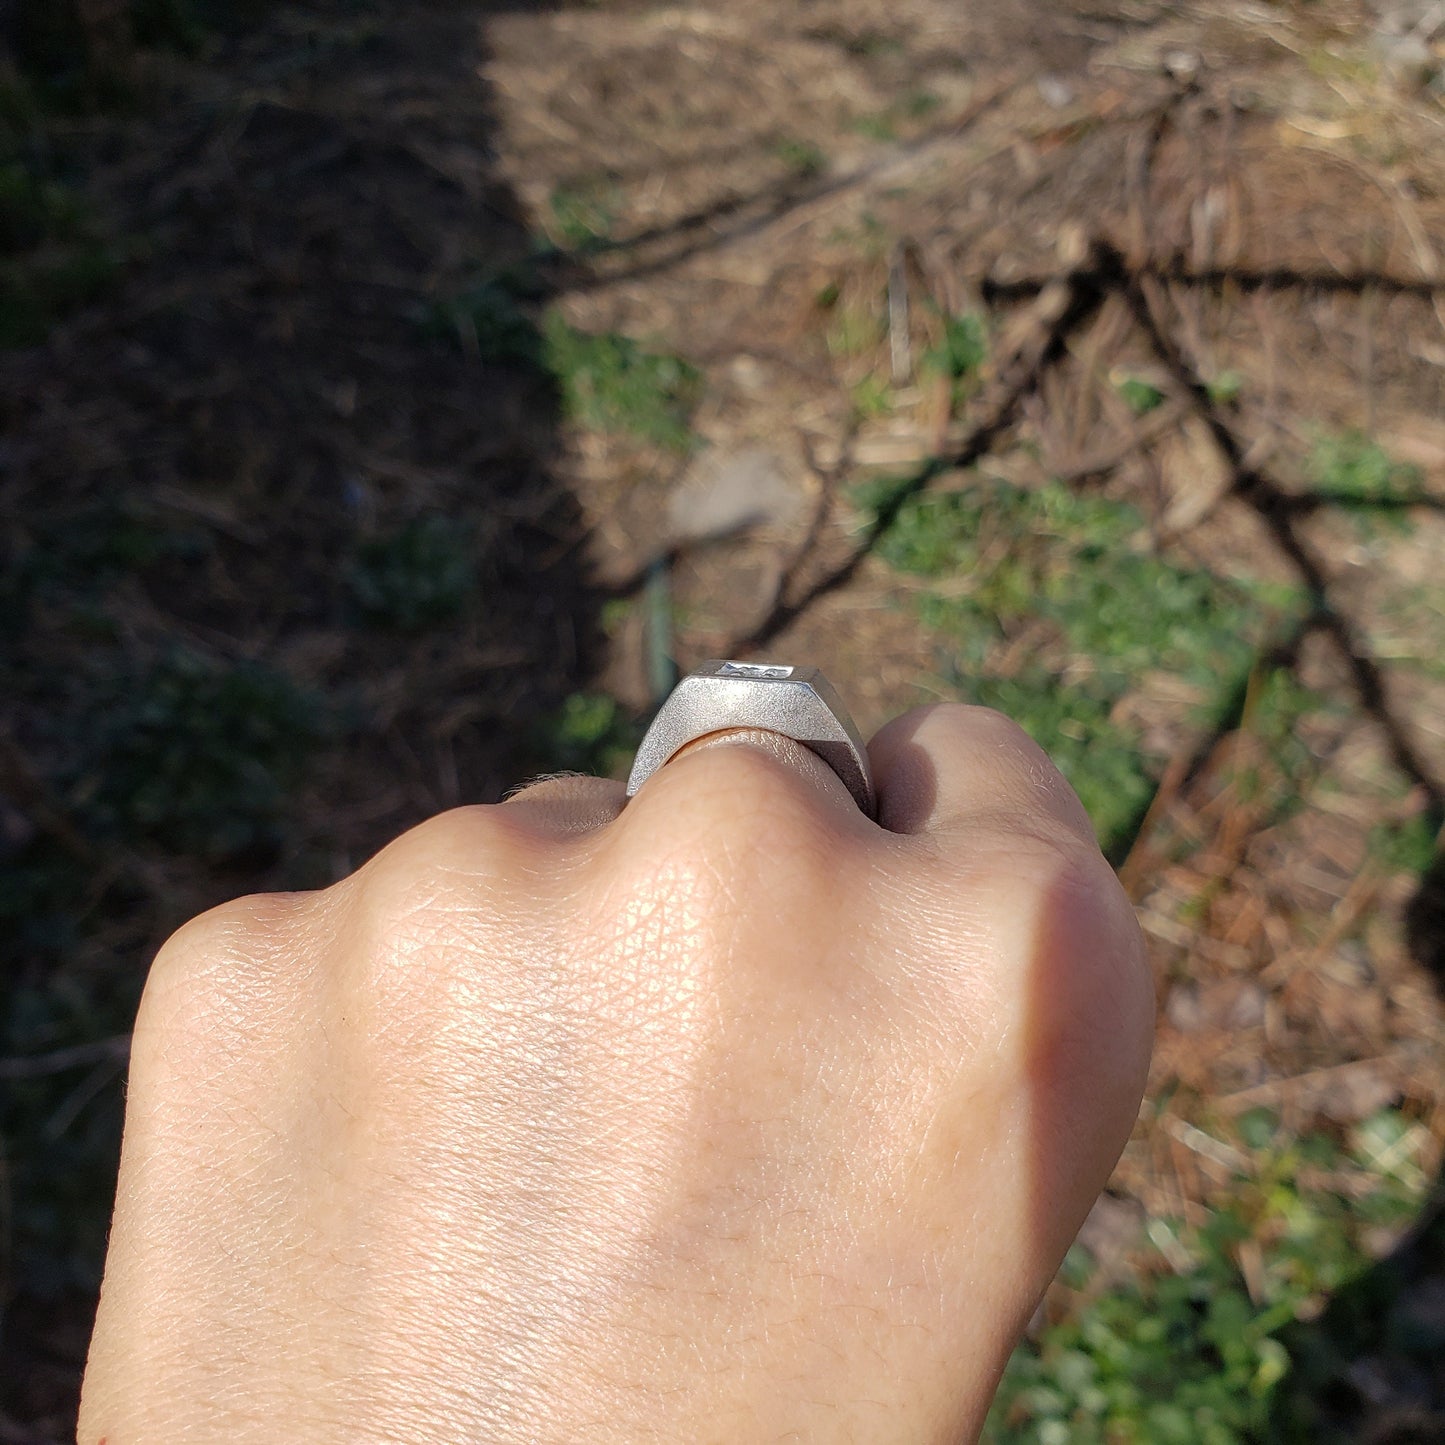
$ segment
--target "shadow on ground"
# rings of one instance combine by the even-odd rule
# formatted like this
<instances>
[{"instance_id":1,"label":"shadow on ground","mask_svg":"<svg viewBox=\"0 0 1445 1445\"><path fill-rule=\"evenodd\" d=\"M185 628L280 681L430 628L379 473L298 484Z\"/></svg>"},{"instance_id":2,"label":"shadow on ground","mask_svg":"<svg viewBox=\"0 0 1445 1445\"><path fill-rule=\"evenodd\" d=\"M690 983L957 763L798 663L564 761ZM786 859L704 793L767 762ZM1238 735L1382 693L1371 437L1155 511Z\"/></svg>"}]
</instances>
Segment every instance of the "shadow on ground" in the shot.
<instances>
[{"instance_id":1,"label":"shadow on ground","mask_svg":"<svg viewBox=\"0 0 1445 1445\"><path fill-rule=\"evenodd\" d=\"M82 160L126 258L119 286L36 349L0 361L5 464L0 581L9 626L0 645L0 789L4 958L0 1050L5 1055L0 1440L68 1439L102 1254L119 1130L125 1035L150 953L186 915L240 892L325 884L417 819L457 803L492 800L545 756L548 719L598 668L600 638L579 507L552 474L558 397L532 343L540 292L528 262L536 249L514 197L493 178L492 107L482 72L488 18L521 4L423 2L392 11L335 2L290 7L208 39L205 60L163 67L164 85L94 137ZM475 314L447 303L466 294L486 297L507 338L478 341Z\"/></svg>"},{"instance_id":2,"label":"shadow on ground","mask_svg":"<svg viewBox=\"0 0 1445 1445\"><path fill-rule=\"evenodd\" d=\"M1397 1249L1334 1295L1318 1320L1292 1325L1283 1338L1296 1373L1277 1394L1267 1441L1272 1445L1291 1445L1305 1440L1355 1445L1431 1445L1445 1438L1445 1179L1441 1177L1417 1223ZM1430 973L1438 989L1445 989L1445 853L1436 853L1406 911L1406 937L1412 957Z\"/></svg>"}]
</instances>

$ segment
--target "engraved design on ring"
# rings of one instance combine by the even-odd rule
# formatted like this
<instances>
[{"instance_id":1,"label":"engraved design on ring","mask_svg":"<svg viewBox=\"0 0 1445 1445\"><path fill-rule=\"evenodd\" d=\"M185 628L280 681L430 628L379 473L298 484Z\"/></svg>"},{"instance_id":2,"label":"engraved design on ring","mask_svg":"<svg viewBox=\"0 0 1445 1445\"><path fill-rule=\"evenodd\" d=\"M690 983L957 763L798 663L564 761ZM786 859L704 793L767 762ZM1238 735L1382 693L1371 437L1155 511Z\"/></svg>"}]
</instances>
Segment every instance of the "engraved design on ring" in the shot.
<instances>
[{"instance_id":1,"label":"engraved design on ring","mask_svg":"<svg viewBox=\"0 0 1445 1445\"><path fill-rule=\"evenodd\" d=\"M687 744L716 732L740 728L754 728L775 732L794 740L819 756L839 777L867 817L875 817L874 791L866 748L852 720L833 687L817 668L711 659L680 680L662 706L640 744L625 790L631 798L647 779Z\"/></svg>"}]
</instances>

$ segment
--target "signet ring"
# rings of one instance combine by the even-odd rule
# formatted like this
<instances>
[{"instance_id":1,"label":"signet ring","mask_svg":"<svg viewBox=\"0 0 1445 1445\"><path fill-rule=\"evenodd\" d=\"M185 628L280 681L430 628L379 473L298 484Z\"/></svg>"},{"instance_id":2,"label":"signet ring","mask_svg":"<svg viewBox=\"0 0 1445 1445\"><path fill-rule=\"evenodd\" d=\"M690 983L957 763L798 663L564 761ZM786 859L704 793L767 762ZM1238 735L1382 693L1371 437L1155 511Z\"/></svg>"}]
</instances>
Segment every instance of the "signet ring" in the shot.
<instances>
[{"instance_id":1,"label":"signet ring","mask_svg":"<svg viewBox=\"0 0 1445 1445\"><path fill-rule=\"evenodd\" d=\"M866 747L837 692L817 668L711 659L679 681L652 722L639 747L625 790L628 797L634 796L645 781L687 744L716 732L742 728L762 729L786 736L815 753L837 774L866 816L875 817L875 795Z\"/></svg>"}]
</instances>

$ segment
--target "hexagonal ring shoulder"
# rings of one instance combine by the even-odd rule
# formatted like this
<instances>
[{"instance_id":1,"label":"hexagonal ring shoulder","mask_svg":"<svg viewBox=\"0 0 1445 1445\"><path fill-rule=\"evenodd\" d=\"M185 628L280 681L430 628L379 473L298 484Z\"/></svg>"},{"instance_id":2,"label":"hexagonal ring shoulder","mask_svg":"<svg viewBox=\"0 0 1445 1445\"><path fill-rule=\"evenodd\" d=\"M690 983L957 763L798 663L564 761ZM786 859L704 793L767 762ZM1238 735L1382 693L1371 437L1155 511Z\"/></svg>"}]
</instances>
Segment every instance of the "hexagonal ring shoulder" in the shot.
<instances>
[{"instance_id":1,"label":"hexagonal ring shoulder","mask_svg":"<svg viewBox=\"0 0 1445 1445\"><path fill-rule=\"evenodd\" d=\"M866 747L834 688L817 668L718 660L703 663L677 684L652 722L639 747L625 790L631 798L646 780L687 744L712 733L737 728L757 728L779 733L809 748L834 770L867 817L875 817L875 797Z\"/></svg>"}]
</instances>

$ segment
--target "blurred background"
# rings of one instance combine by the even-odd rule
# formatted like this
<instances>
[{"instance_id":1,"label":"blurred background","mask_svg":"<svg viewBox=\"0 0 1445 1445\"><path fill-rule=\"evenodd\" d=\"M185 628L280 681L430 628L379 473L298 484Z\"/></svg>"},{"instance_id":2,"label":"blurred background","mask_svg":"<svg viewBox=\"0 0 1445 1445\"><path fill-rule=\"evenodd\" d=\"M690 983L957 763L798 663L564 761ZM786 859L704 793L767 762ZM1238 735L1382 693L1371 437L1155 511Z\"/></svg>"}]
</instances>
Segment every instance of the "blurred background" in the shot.
<instances>
[{"instance_id":1,"label":"blurred background","mask_svg":"<svg viewBox=\"0 0 1445 1445\"><path fill-rule=\"evenodd\" d=\"M1068 771L1141 913L1159 979L1160 1030L1149 1095L1127 1152L1010 1367L988 1430L996 1445L1445 1441L1445 1226L1437 1219L1445 1114L1445 302L1445 5L1419 0L1013 0L751 0L690 4L333 0L0 0L0 1445L68 1440L103 1255L131 1018L150 955L173 927L210 904L252 890L324 886L414 821L552 768L620 771L676 669L711 656L772 656L821 664L869 730L919 700L963 697L1016 716Z\"/></svg>"}]
</instances>

